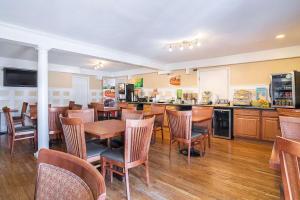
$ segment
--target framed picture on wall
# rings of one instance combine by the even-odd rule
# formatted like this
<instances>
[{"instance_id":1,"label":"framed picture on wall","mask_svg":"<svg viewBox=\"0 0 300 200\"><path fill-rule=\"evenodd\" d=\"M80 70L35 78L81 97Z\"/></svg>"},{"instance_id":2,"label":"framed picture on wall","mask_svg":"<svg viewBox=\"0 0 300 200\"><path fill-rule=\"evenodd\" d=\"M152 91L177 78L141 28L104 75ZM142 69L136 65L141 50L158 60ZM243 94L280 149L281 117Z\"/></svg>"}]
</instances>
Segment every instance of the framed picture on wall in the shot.
<instances>
[{"instance_id":1,"label":"framed picture on wall","mask_svg":"<svg viewBox=\"0 0 300 200\"><path fill-rule=\"evenodd\" d=\"M268 95L268 91L267 88L263 87L258 87L260 88L256 88L256 100L263 99L267 99Z\"/></svg>"},{"instance_id":2,"label":"framed picture on wall","mask_svg":"<svg viewBox=\"0 0 300 200\"><path fill-rule=\"evenodd\" d=\"M180 86L181 82L181 76L179 75L175 76L172 76L169 81L170 85L179 86Z\"/></svg>"}]
</instances>

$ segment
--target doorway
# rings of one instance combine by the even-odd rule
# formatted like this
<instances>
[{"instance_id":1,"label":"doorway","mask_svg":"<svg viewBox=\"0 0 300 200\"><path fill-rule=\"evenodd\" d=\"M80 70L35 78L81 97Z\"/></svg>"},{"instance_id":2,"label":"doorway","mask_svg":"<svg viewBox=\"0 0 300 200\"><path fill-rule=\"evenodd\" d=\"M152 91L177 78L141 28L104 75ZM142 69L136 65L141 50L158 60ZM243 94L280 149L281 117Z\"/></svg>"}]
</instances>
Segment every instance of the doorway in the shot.
<instances>
[{"instance_id":1,"label":"doorway","mask_svg":"<svg viewBox=\"0 0 300 200\"><path fill-rule=\"evenodd\" d=\"M73 76L72 82L73 94L73 100L77 103L75 104L80 104L84 107L88 107L87 106L89 99L89 77L83 76Z\"/></svg>"}]
</instances>

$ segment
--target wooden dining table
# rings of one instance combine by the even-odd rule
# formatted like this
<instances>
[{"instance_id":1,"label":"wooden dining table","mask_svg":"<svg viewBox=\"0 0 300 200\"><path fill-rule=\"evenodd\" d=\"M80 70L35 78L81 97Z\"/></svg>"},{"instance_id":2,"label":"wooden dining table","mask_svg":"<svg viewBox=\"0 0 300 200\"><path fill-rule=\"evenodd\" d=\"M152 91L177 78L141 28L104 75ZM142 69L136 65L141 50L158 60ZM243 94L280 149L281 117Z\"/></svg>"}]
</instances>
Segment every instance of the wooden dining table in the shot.
<instances>
[{"instance_id":1,"label":"wooden dining table","mask_svg":"<svg viewBox=\"0 0 300 200\"><path fill-rule=\"evenodd\" d=\"M84 129L85 133L91 136L101 139L110 139L110 138L118 136L124 133L125 129L125 122L120 120L103 120L105 121L100 121L85 123L84 125Z\"/></svg>"}]
</instances>

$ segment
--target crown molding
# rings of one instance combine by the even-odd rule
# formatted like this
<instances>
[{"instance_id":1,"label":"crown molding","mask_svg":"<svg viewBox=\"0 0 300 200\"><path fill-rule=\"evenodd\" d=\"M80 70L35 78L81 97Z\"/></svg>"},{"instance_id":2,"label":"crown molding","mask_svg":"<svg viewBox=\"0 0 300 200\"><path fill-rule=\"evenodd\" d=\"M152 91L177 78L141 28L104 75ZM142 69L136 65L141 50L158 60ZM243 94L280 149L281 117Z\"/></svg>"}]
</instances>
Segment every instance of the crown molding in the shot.
<instances>
[{"instance_id":1,"label":"crown molding","mask_svg":"<svg viewBox=\"0 0 300 200\"><path fill-rule=\"evenodd\" d=\"M170 63L166 65L166 69L169 70L175 70L189 68L194 68L209 67L229 65L235 64L255 62L271 60L291 58L296 57L300 57L300 45L296 45L298 46L293 46L281 48L267 50L245 53L232 55L228 56L211 58L207 59L196 60L184 62Z\"/></svg>"},{"instance_id":2,"label":"crown molding","mask_svg":"<svg viewBox=\"0 0 300 200\"><path fill-rule=\"evenodd\" d=\"M63 37L57 35L31 29L7 23L0 21L0 38L8 40L15 41L37 48L40 47L48 49L54 49L77 53L96 57L107 60L125 63L143 67L146 67L154 69L159 69L163 64L159 62L143 57L132 54L127 53L113 49L84 42Z\"/></svg>"},{"instance_id":3,"label":"crown molding","mask_svg":"<svg viewBox=\"0 0 300 200\"><path fill-rule=\"evenodd\" d=\"M105 72L97 70L81 68L82 67L63 65L49 63L49 68L48 66L49 71L62 72L67 73L78 74L96 76L103 76L110 75L110 73ZM0 57L0 69L4 68L2 67L16 68L32 70L37 70L37 63L36 61L32 61L20 59L10 58Z\"/></svg>"},{"instance_id":4,"label":"crown molding","mask_svg":"<svg viewBox=\"0 0 300 200\"><path fill-rule=\"evenodd\" d=\"M159 71L157 70L146 68L140 68L138 69L127 70L116 72L114 72L106 73L107 77L115 77L130 76L142 74L153 73Z\"/></svg>"}]
</instances>

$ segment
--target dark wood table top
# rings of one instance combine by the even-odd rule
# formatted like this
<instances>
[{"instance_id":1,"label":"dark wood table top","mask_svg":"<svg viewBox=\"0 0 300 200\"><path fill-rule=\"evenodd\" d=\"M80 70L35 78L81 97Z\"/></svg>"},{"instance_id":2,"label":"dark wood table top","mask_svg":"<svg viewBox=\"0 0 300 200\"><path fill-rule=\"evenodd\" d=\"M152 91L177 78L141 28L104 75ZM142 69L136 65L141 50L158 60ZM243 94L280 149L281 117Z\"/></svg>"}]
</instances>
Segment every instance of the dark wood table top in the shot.
<instances>
[{"instance_id":1,"label":"dark wood table top","mask_svg":"<svg viewBox=\"0 0 300 200\"><path fill-rule=\"evenodd\" d=\"M120 120L106 120L102 121L99 121L95 122L85 123L84 126L85 133L98 138L102 139L106 139L114 137L124 133L125 129L125 122Z\"/></svg>"},{"instance_id":2,"label":"dark wood table top","mask_svg":"<svg viewBox=\"0 0 300 200\"><path fill-rule=\"evenodd\" d=\"M209 120L213 119L212 118L212 117L198 116L192 116L192 122L201 122Z\"/></svg>"}]
</instances>

